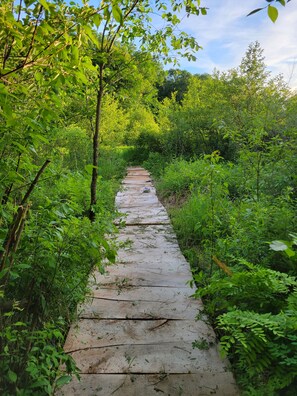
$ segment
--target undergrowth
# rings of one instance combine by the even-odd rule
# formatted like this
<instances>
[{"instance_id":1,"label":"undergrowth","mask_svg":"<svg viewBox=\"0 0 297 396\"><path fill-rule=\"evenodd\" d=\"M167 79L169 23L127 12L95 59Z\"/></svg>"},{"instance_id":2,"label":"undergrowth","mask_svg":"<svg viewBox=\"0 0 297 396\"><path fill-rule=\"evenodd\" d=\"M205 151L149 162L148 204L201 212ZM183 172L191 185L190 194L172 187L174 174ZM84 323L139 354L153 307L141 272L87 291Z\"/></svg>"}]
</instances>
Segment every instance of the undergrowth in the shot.
<instances>
[{"instance_id":1,"label":"undergrowth","mask_svg":"<svg viewBox=\"0 0 297 396\"><path fill-rule=\"evenodd\" d=\"M297 326L296 305L297 299L296 240L294 232L297 228L295 185L295 179L289 177L288 168L284 170L284 160L280 159L273 167L269 156L261 165L261 170L253 171L252 160L247 154L241 155L237 163L226 162L216 152L197 160L188 162L183 159L174 160L156 175L159 195L166 201L171 198L171 203L175 196L185 196L183 203L175 207L169 206L172 222L184 253L192 265L193 278L198 288L195 294L197 298L203 297L205 310L219 337L222 353L227 355L232 364L235 375L243 395L256 396L293 395L296 388L297 368Z\"/></svg>"},{"instance_id":2,"label":"undergrowth","mask_svg":"<svg viewBox=\"0 0 297 396\"><path fill-rule=\"evenodd\" d=\"M56 152L63 152L63 156L57 155L55 165L49 168L32 194L29 212L17 249L0 272L0 391L1 395L53 395L56 389L71 380L71 375L79 374L74 362L63 350L63 346L68 328L75 315L77 304L83 301L86 295L89 275L91 270L96 266L102 273L107 264L115 261L117 247L115 243L107 239L108 235L116 233L118 229L112 224L116 214L114 206L114 198L125 170L126 163L120 151L102 147L101 151L95 222L91 223L87 217L89 202L89 185L91 170L88 164L88 153L82 150L78 159L67 145L73 145L73 140L83 146L84 142L73 139L80 134L77 128L70 135L71 139L65 141L60 137L61 146ZM8 202L2 209L2 220L0 227L1 246L3 245L14 214L12 210L13 206Z\"/></svg>"}]
</instances>

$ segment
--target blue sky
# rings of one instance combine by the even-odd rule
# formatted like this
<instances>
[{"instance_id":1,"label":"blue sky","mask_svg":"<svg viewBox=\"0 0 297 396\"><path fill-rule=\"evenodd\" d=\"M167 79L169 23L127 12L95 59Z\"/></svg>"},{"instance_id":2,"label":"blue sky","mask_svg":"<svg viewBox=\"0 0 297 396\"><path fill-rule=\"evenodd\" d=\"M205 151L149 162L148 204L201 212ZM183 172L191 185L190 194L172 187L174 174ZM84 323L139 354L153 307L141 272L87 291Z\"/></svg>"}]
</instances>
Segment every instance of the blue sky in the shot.
<instances>
[{"instance_id":1,"label":"blue sky","mask_svg":"<svg viewBox=\"0 0 297 396\"><path fill-rule=\"evenodd\" d=\"M249 12L266 4L265 0L203 0L200 4L209 8L207 16L183 18L179 29L186 31L195 37L203 49L197 52L197 62L188 62L184 59L180 59L180 68L188 70L193 73L211 73L216 68L222 71L238 66L249 44L257 40L264 50L265 62L273 75L282 73L286 82L293 88L297 90L297 1L293 0L284 7L279 7L279 16L275 24L268 18L265 10L251 16L245 17Z\"/></svg>"}]
</instances>

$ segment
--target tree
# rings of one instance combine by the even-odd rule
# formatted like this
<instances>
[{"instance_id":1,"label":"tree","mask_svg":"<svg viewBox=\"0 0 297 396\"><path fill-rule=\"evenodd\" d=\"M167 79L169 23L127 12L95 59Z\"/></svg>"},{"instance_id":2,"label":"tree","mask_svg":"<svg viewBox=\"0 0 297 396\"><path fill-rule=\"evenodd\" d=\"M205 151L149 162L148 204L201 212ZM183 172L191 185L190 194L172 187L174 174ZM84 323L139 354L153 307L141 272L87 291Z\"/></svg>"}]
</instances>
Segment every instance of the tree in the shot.
<instances>
[{"instance_id":1,"label":"tree","mask_svg":"<svg viewBox=\"0 0 297 396\"><path fill-rule=\"evenodd\" d=\"M206 14L206 7L200 7L200 1L198 1L198 7L191 1L185 1L178 3L174 0L170 2L171 10L167 12L168 6L167 2L158 0L151 6L149 1L145 0L126 0L121 3L106 4L102 17L102 32L97 40L92 39L96 47L96 55L94 58L98 71L96 117L93 138L93 154L90 208L89 215L90 220L94 222L95 216L96 192L97 184L100 131L101 113L103 96L108 85L111 84L114 78L118 79L121 68L117 68L113 66L116 61L114 57L114 52L115 44L119 41L126 44L127 46L134 42L136 38L140 39L140 48L146 52L156 54L167 61L173 59L170 55L170 49L176 50L180 54L190 59L196 59L192 53L200 48L194 38L189 36L183 32L175 34L175 28L180 21L177 15L184 7L188 14ZM155 29L151 21L150 14L156 10L163 11L161 17L166 23L165 28Z\"/></svg>"},{"instance_id":2,"label":"tree","mask_svg":"<svg viewBox=\"0 0 297 396\"><path fill-rule=\"evenodd\" d=\"M165 74L164 81L158 85L158 100L163 101L166 97L171 99L172 94L176 92L176 99L179 104L182 100L186 91L187 91L191 74L190 72L184 70L174 69L169 69Z\"/></svg>"}]
</instances>

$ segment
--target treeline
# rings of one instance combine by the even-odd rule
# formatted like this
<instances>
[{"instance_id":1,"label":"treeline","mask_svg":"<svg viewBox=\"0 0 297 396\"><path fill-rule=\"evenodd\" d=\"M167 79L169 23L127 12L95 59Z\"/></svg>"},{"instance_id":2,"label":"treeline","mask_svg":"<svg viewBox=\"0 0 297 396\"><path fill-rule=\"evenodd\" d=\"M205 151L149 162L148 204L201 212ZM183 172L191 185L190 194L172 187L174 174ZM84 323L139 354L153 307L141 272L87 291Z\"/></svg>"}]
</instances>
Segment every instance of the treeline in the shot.
<instances>
[{"instance_id":1,"label":"treeline","mask_svg":"<svg viewBox=\"0 0 297 396\"><path fill-rule=\"evenodd\" d=\"M239 67L223 73L216 71L212 76L189 76L185 73L178 73L188 88L179 90L180 80L176 86L177 92L162 101L159 111L160 133L157 138L150 135L142 137L142 149L150 151L150 147L156 147L155 153L150 152L144 164L155 176L159 193L170 210L172 221L185 255L192 265L193 278L198 288L195 296L203 298L206 312L216 330L223 351L230 359L243 395L292 395L296 392L297 356L297 271L296 267L297 223L296 209L297 187L296 173L297 169L296 144L297 130L296 95L288 89L281 76L271 77L265 66L263 52L257 42L250 45ZM172 84L172 77L169 73L168 78Z\"/></svg>"}]
</instances>

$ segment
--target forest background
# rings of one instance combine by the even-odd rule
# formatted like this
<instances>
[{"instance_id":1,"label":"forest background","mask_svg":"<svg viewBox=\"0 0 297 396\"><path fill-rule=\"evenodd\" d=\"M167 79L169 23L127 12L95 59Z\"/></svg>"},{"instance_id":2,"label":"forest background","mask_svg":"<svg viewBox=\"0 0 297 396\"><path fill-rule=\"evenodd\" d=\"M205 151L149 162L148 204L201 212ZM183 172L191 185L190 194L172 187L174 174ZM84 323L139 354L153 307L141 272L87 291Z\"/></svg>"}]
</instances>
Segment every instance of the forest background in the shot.
<instances>
[{"instance_id":1,"label":"forest background","mask_svg":"<svg viewBox=\"0 0 297 396\"><path fill-rule=\"evenodd\" d=\"M207 9L198 3L155 2L153 7L144 1L103 2L98 6L67 4L62 1L30 0L15 2L4 0L0 6L0 104L1 132L0 149L1 207L0 234L0 343L1 395L53 394L56 389L71 380L71 374L78 374L74 362L63 351L63 343L69 325L74 318L77 304L85 298L90 271L95 265L102 271L115 261L117 251L114 198L127 164L143 164L154 176L160 196L170 212L172 221L185 255L191 264L198 297L203 297L207 314L220 339L222 351L228 355L243 393L249 395L293 395L296 384L297 365L296 196L297 192L296 125L297 96L284 83L282 76L272 78L266 67L259 43L251 43L240 65L226 72L217 71L210 75L193 75L180 69L164 71L163 62L174 61L176 52L194 61L199 46L193 38L177 29L181 9L196 15L207 15ZM163 15L164 28L156 31L149 16L157 10ZM276 19L272 0L267 6L269 18ZM68 373L59 371L63 362ZM200 344L195 347L207 348L207 343Z\"/></svg>"}]
</instances>

